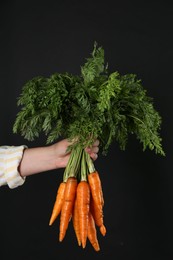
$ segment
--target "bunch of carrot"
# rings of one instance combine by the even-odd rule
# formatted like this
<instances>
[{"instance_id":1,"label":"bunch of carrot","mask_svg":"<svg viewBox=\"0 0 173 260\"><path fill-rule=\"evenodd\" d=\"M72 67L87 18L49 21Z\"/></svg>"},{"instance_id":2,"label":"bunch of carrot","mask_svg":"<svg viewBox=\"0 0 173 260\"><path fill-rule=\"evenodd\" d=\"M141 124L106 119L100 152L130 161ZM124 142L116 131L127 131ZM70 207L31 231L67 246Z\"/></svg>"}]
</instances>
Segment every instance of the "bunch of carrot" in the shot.
<instances>
[{"instance_id":1,"label":"bunch of carrot","mask_svg":"<svg viewBox=\"0 0 173 260\"><path fill-rule=\"evenodd\" d=\"M64 238L69 224L71 219L73 225L79 247L86 248L87 238L95 250L99 252L100 248L97 237L97 230L96 226L99 227L101 233L104 237L106 233L103 218L103 211L104 201L102 187L100 178L98 173L95 169L92 161L88 154L84 150L77 148L72 151L69 161L64 173L63 182L61 182L58 188L56 199L53 208L50 220L49 225L52 225L56 218L60 215L59 239L60 243Z\"/></svg>"}]
</instances>

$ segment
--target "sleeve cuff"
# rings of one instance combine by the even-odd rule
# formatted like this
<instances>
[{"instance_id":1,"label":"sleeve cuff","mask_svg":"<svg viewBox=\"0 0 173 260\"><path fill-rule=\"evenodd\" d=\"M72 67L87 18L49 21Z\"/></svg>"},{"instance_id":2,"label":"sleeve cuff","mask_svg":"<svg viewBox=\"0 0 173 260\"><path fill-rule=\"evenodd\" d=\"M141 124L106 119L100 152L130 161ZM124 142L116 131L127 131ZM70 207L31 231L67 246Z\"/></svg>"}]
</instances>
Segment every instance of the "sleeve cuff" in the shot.
<instances>
[{"instance_id":1,"label":"sleeve cuff","mask_svg":"<svg viewBox=\"0 0 173 260\"><path fill-rule=\"evenodd\" d=\"M24 184L26 178L21 176L18 170L19 165L23 156L23 151L28 147L24 145L20 145L22 146L6 146L6 147L4 151L5 155L4 162L4 176L7 184L11 189L15 188Z\"/></svg>"}]
</instances>

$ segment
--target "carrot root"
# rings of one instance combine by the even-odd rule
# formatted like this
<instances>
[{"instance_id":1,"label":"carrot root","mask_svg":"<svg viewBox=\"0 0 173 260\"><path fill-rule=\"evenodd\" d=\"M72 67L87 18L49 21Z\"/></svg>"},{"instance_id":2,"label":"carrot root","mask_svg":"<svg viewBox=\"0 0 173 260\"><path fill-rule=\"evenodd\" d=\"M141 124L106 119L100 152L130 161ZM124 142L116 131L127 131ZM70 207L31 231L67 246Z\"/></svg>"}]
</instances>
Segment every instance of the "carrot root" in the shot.
<instances>
[{"instance_id":1,"label":"carrot root","mask_svg":"<svg viewBox=\"0 0 173 260\"><path fill-rule=\"evenodd\" d=\"M71 219L74 203L75 198L76 194L77 183L77 179L73 177L69 177L66 183L66 186L64 194L64 199L61 212L60 223L60 227L59 240L60 242L64 239L69 222Z\"/></svg>"},{"instance_id":2,"label":"carrot root","mask_svg":"<svg viewBox=\"0 0 173 260\"><path fill-rule=\"evenodd\" d=\"M107 235L106 234L106 227L103 225L100 226L100 231L103 236Z\"/></svg>"},{"instance_id":3,"label":"carrot root","mask_svg":"<svg viewBox=\"0 0 173 260\"><path fill-rule=\"evenodd\" d=\"M91 244L95 250L95 251L99 251L100 249L100 248L97 238L97 233L94 220L92 215L90 211L89 213L88 229L88 238Z\"/></svg>"},{"instance_id":4,"label":"carrot root","mask_svg":"<svg viewBox=\"0 0 173 260\"><path fill-rule=\"evenodd\" d=\"M54 205L51 216L49 223L49 225L52 225L55 220L58 216L60 214L63 202L64 197L64 193L66 184L65 182L62 182L59 186L57 193L56 199Z\"/></svg>"},{"instance_id":5,"label":"carrot root","mask_svg":"<svg viewBox=\"0 0 173 260\"><path fill-rule=\"evenodd\" d=\"M76 235L77 241L79 246L81 246L81 242L80 231L79 220L79 216L78 209L77 200L75 200L73 212L72 218L74 230Z\"/></svg>"},{"instance_id":6,"label":"carrot root","mask_svg":"<svg viewBox=\"0 0 173 260\"><path fill-rule=\"evenodd\" d=\"M77 191L77 201L78 207L79 221L80 229L81 243L83 248L87 247L86 246L86 244L88 229L88 219L90 200L90 190L88 182L84 181L82 181L78 184Z\"/></svg>"}]
</instances>

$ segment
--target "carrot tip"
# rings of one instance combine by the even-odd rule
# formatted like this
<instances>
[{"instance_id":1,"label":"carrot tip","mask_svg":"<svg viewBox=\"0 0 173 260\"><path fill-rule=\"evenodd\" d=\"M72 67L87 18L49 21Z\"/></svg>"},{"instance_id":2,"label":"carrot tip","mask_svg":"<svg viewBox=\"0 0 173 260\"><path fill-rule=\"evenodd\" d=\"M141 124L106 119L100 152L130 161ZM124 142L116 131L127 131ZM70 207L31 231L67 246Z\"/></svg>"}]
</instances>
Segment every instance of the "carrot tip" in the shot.
<instances>
[{"instance_id":1,"label":"carrot tip","mask_svg":"<svg viewBox=\"0 0 173 260\"><path fill-rule=\"evenodd\" d=\"M60 234L59 237L59 242L62 242L64 238L65 237Z\"/></svg>"},{"instance_id":2,"label":"carrot tip","mask_svg":"<svg viewBox=\"0 0 173 260\"><path fill-rule=\"evenodd\" d=\"M81 242L82 241L78 240L78 245L81 246Z\"/></svg>"},{"instance_id":3,"label":"carrot tip","mask_svg":"<svg viewBox=\"0 0 173 260\"><path fill-rule=\"evenodd\" d=\"M53 221L50 221L49 224L50 227L53 223Z\"/></svg>"},{"instance_id":4,"label":"carrot tip","mask_svg":"<svg viewBox=\"0 0 173 260\"><path fill-rule=\"evenodd\" d=\"M100 228L100 231L103 236L107 235L106 234L106 228L103 224Z\"/></svg>"},{"instance_id":5,"label":"carrot tip","mask_svg":"<svg viewBox=\"0 0 173 260\"><path fill-rule=\"evenodd\" d=\"M86 243L82 243L82 248L84 249L86 247Z\"/></svg>"}]
</instances>

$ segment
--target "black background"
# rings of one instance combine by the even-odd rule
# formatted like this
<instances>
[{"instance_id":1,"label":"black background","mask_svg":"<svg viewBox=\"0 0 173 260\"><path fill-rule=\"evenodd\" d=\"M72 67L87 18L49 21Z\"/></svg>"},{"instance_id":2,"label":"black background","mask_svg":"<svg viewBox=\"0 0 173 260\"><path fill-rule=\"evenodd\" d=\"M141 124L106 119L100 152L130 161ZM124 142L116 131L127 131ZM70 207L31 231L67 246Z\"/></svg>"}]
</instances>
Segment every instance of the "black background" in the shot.
<instances>
[{"instance_id":1,"label":"black background","mask_svg":"<svg viewBox=\"0 0 173 260\"><path fill-rule=\"evenodd\" d=\"M110 71L118 70L120 74L135 73L140 78L149 95L154 98L155 107L163 118L161 133L163 140L163 147L167 156L164 158L149 151L143 152L141 146L135 138L130 137L126 151L122 153L116 143L112 143L107 157L100 155L95 164L101 176L105 200L105 224L107 228L107 234L104 238L98 235L101 251L97 254L89 244L84 250L77 246L76 238L70 224L65 240L61 243L58 242L59 225L58 221L50 228L48 223L57 188L62 178L63 170L50 171L27 178L24 185L16 189L11 190L6 186L0 188L0 227L1 247L0 260L7 260L16 259L20 260L63 259L96 259L138 260L173 259L173 172L172 161L173 139L173 125L172 121L173 97L173 37L173 8L170 1L98 1L93 0L81 1L77 0L37 1L1 1L0 8L0 121L0 145L15 145L26 144L30 147L45 145L44 137L31 143L12 133L12 128L18 109L16 103L22 87L25 82L35 76L41 75L48 76L55 72L70 72L76 74L80 73L80 67L92 51L94 40L105 49L105 60L108 61Z\"/></svg>"}]
</instances>

